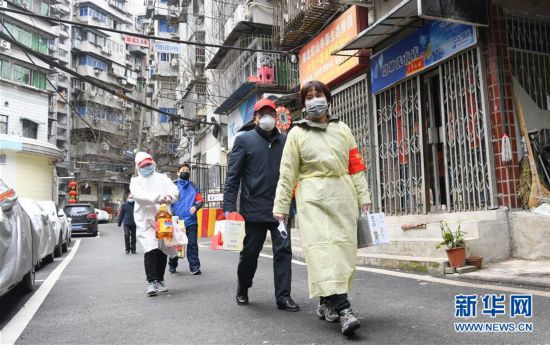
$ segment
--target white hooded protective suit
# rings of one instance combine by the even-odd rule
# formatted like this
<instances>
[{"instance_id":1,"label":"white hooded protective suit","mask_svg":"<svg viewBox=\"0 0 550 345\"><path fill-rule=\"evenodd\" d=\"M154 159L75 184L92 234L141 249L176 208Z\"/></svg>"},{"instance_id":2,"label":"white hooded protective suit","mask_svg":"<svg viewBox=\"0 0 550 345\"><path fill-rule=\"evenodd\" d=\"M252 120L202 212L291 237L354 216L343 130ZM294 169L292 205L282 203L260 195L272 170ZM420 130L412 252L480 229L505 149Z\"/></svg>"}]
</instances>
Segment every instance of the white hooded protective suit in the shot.
<instances>
[{"instance_id":1,"label":"white hooded protective suit","mask_svg":"<svg viewBox=\"0 0 550 345\"><path fill-rule=\"evenodd\" d=\"M170 248L165 246L163 241L157 240L155 234L155 217L160 205L160 201L166 196L170 196L174 202L178 199L179 193L177 186L165 175L154 171L150 176L143 176L139 173L138 164L142 161L152 156L144 152L138 152L135 157L136 169L138 172L138 176L131 179L130 187L130 191L135 201L134 214L137 236L143 248L145 253L158 248L170 256L175 255L175 247Z\"/></svg>"}]
</instances>

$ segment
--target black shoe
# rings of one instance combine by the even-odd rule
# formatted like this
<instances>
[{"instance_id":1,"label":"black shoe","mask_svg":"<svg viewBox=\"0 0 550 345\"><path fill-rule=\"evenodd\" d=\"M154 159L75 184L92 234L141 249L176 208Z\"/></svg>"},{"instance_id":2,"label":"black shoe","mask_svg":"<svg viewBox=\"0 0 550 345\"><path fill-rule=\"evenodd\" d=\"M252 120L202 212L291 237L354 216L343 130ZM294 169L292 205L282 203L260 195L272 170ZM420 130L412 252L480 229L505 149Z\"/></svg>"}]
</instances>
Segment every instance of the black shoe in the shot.
<instances>
[{"instance_id":1,"label":"black shoe","mask_svg":"<svg viewBox=\"0 0 550 345\"><path fill-rule=\"evenodd\" d=\"M170 273L175 273L176 272L176 268L172 267L170 267L169 270Z\"/></svg>"},{"instance_id":2,"label":"black shoe","mask_svg":"<svg viewBox=\"0 0 550 345\"><path fill-rule=\"evenodd\" d=\"M125 253L128 254L130 253L130 250L126 250Z\"/></svg>"},{"instance_id":3,"label":"black shoe","mask_svg":"<svg viewBox=\"0 0 550 345\"><path fill-rule=\"evenodd\" d=\"M190 275L200 275L203 273L199 270L201 269L198 270L190 273L192 274Z\"/></svg>"},{"instance_id":4,"label":"black shoe","mask_svg":"<svg viewBox=\"0 0 550 345\"><path fill-rule=\"evenodd\" d=\"M248 305L249 303L248 292L248 288L244 288L239 286L238 287L236 298L236 301L238 305Z\"/></svg>"},{"instance_id":5,"label":"black shoe","mask_svg":"<svg viewBox=\"0 0 550 345\"><path fill-rule=\"evenodd\" d=\"M133 250L132 253L133 254L137 254L137 251Z\"/></svg>"},{"instance_id":6,"label":"black shoe","mask_svg":"<svg viewBox=\"0 0 550 345\"><path fill-rule=\"evenodd\" d=\"M291 312L296 312L300 310L299 306L289 297L287 299L280 303L278 303L278 307L279 309Z\"/></svg>"}]
</instances>

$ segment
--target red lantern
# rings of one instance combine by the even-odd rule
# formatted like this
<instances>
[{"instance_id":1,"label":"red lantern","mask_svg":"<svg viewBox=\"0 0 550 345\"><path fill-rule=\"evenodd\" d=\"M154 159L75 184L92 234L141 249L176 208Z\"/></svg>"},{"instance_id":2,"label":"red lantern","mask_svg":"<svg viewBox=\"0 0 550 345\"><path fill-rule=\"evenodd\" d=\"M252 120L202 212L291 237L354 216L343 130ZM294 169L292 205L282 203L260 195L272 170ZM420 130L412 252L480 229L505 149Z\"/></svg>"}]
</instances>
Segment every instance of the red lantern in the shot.
<instances>
[{"instance_id":1,"label":"red lantern","mask_svg":"<svg viewBox=\"0 0 550 345\"><path fill-rule=\"evenodd\" d=\"M69 190L69 194L71 197L75 197L77 194L77 192L75 190L71 190L70 192Z\"/></svg>"},{"instance_id":2,"label":"red lantern","mask_svg":"<svg viewBox=\"0 0 550 345\"><path fill-rule=\"evenodd\" d=\"M75 189L77 185L78 184L74 181L72 181L69 183L69 187L72 189Z\"/></svg>"},{"instance_id":3,"label":"red lantern","mask_svg":"<svg viewBox=\"0 0 550 345\"><path fill-rule=\"evenodd\" d=\"M74 199L70 199L69 202L69 204L75 204L78 202Z\"/></svg>"}]
</instances>

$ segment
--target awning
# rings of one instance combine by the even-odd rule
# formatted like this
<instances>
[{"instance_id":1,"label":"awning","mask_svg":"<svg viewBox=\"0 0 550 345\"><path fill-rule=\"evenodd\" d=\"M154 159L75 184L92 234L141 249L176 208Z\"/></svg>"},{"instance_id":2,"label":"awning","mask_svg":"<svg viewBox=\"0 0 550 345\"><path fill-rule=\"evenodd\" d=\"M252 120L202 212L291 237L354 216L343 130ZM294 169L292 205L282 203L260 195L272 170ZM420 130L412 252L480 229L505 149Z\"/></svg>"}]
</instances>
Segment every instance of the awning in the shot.
<instances>
[{"instance_id":1,"label":"awning","mask_svg":"<svg viewBox=\"0 0 550 345\"><path fill-rule=\"evenodd\" d=\"M357 35L355 38L348 42L341 48L333 53L334 54L346 50L354 50L368 48L373 48L379 45L386 40L405 28L410 27L418 18L418 4L417 0L404 0L395 7L388 13L366 29Z\"/></svg>"}]
</instances>

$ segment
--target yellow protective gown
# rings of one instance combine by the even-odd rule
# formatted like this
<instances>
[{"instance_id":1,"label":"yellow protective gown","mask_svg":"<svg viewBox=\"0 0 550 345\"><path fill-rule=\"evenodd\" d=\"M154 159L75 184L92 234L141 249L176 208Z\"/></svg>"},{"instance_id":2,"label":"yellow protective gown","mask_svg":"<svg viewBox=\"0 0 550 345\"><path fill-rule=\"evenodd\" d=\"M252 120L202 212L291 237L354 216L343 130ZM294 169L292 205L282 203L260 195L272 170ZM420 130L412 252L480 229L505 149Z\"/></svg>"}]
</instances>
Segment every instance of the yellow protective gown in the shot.
<instances>
[{"instance_id":1,"label":"yellow protective gown","mask_svg":"<svg viewBox=\"0 0 550 345\"><path fill-rule=\"evenodd\" d=\"M283 153L273 213L288 214L294 185L298 181L296 198L302 246L307 265L310 297L349 293L355 269L357 249L357 223L359 206L370 202L369 186L363 170L350 176L348 168L349 160L349 151L358 147L348 125L332 117L328 124L320 124L307 120L297 122L298 126L294 127L289 133Z\"/></svg>"}]
</instances>

